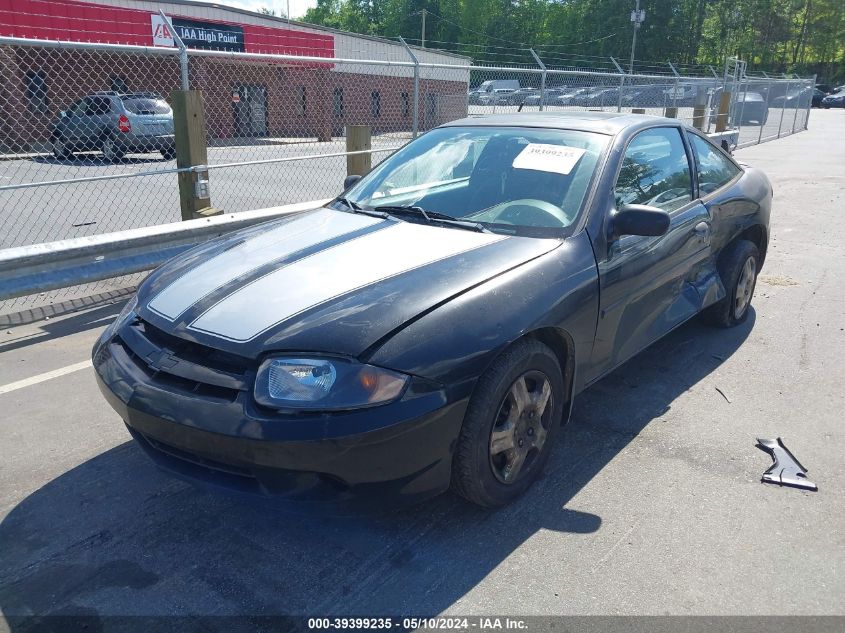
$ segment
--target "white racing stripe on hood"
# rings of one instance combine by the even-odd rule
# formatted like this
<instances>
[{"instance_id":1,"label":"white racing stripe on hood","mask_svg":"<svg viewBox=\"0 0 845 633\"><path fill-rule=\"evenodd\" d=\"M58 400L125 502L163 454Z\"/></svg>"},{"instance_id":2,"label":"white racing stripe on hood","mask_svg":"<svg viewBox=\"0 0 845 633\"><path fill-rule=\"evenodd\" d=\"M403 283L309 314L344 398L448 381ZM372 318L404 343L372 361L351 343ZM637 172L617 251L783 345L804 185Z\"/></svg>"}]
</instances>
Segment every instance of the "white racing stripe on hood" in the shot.
<instances>
[{"instance_id":1,"label":"white racing stripe on hood","mask_svg":"<svg viewBox=\"0 0 845 633\"><path fill-rule=\"evenodd\" d=\"M246 341L275 325L305 310L343 294L424 265L508 238L504 236L406 223L399 224L337 245L274 271L239 289L210 308L190 325L190 329L208 333L235 341Z\"/></svg>"},{"instance_id":2,"label":"white racing stripe on hood","mask_svg":"<svg viewBox=\"0 0 845 633\"><path fill-rule=\"evenodd\" d=\"M377 218L323 209L248 239L243 243L220 254L189 270L158 293L147 306L160 315L173 320L209 293L238 277L273 260L382 221Z\"/></svg>"}]
</instances>

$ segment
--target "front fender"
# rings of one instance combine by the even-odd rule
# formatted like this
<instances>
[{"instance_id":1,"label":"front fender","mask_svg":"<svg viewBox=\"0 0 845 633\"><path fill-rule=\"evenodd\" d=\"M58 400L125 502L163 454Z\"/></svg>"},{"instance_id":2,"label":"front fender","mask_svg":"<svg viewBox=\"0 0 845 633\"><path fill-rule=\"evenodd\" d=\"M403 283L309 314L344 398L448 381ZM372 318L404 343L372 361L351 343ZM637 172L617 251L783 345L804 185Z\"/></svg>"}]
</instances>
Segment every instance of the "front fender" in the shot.
<instances>
[{"instance_id":1,"label":"front fender","mask_svg":"<svg viewBox=\"0 0 845 633\"><path fill-rule=\"evenodd\" d=\"M586 232L582 231L551 252L486 282L405 326L377 349L368 353L367 362L431 379L444 385L450 398L458 399L469 396L476 381L499 353L519 338L541 329L556 328L571 342L574 367L565 369L575 375L575 394L579 389L578 368L589 361L596 329L598 310L598 276L592 249Z\"/></svg>"}]
</instances>

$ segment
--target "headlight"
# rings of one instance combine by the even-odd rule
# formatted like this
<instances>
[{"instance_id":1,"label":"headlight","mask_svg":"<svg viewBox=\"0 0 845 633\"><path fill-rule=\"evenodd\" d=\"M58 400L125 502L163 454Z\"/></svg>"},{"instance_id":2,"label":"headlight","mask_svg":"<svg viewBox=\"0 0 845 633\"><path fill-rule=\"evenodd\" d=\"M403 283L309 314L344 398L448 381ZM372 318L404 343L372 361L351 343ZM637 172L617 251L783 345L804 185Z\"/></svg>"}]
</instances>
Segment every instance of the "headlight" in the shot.
<instances>
[{"instance_id":1,"label":"headlight","mask_svg":"<svg viewBox=\"0 0 845 633\"><path fill-rule=\"evenodd\" d=\"M277 357L266 360L259 369L254 390L256 401L262 405L278 409L319 410L337 410L361 408L387 403L400 397L409 380L408 376L374 366L337 359L320 358Z\"/></svg>"},{"instance_id":2,"label":"headlight","mask_svg":"<svg viewBox=\"0 0 845 633\"><path fill-rule=\"evenodd\" d=\"M138 297L136 293L124 306L116 318L114 322L118 328L134 311L138 305Z\"/></svg>"},{"instance_id":3,"label":"headlight","mask_svg":"<svg viewBox=\"0 0 845 633\"><path fill-rule=\"evenodd\" d=\"M101 337L102 340L108 338L130 318L131 318L138 304L138 298L136 294L126 303L112 323L108 326Z\"/></svg>"}]
</instances>

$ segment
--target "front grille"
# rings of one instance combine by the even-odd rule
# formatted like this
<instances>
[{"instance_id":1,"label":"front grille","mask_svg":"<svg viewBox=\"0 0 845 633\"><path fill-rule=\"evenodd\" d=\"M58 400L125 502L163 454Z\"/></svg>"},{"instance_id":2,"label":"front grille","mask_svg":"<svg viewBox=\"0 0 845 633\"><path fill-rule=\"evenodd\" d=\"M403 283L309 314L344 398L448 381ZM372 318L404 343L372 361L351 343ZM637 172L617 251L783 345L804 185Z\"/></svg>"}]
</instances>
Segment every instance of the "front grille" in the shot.
<instances>
[{"instance_id":1,"label":"front grille","mask_svg":"<svg viewBox=\"0 0 845 633\"><path fill-rule=\"evenodd\" d=\"M173 336L136 317L121 329L113 343L119 346L129 360L143 372L151 382L168 389L212 399L230 402L236 400L240 392L247 391L252 383L252 372L249 360Z\"/></svg>"},{"instance_id":2,"label":"front grille","mask_svg":"<svg viewBox=\"0 0 845 633\"><path fill-rule=\"evenodd\" d=\"M248 359L189 341L170 334L139 318L131 324L141 330L150 342L163 349L168 349L180 358L215 369L228 372L245 373L252 363Z\"/></svg>"}]
</instances>

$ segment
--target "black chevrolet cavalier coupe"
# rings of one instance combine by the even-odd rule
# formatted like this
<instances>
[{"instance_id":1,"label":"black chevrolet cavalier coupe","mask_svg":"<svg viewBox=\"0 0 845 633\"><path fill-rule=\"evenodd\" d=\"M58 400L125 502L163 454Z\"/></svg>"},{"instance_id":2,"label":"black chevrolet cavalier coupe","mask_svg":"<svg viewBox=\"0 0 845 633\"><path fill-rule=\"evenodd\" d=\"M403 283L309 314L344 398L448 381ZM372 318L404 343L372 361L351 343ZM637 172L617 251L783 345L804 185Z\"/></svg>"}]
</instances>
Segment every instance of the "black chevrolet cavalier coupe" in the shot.
<instances>
[{"instance_id":1,"label":"black chevrolet cavalier coupe","mask_svg":"<svg viewBox=\"0 0 845 633\"><path fill-rule=\"evenodd\" d=\"M768 242L772 188L764 173L738 163L695 130L674 119L607 113L540 113L464 119L436 128L403 147L362 178L349 177L345 192L327 206L228 235L187 252L153 272L94 348L93 359L101 390L145 451L161 466L186 478L306 502L359 503L365 498L419 500L450 488L483 507L503 505L521 495L539 475L578 393L687 320L702 312L716 325L729 327L745 321Z\"/></svg>"}]
</instances>

